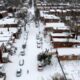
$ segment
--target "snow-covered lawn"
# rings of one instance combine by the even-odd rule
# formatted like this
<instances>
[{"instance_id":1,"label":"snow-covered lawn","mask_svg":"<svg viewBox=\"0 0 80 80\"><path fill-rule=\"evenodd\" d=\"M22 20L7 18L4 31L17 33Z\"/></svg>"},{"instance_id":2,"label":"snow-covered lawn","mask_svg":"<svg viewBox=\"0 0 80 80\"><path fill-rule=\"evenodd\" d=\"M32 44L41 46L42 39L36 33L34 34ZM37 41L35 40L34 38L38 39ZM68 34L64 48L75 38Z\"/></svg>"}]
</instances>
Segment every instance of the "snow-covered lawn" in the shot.
<instances>
[{"instance_id":1,"label":"snow-covered lawn","mask_svg":"<svg viewBox=\"0 0 80 80\"><path fill-rule=\"evenodd\" d=\"M66 74L66 76L72 79L73 80L80 80L79 78L80 76L80 67L79 69L80 65L80 61L63 61L65 62L61 62L63 69Z\"/></svg>"}]
</instances>

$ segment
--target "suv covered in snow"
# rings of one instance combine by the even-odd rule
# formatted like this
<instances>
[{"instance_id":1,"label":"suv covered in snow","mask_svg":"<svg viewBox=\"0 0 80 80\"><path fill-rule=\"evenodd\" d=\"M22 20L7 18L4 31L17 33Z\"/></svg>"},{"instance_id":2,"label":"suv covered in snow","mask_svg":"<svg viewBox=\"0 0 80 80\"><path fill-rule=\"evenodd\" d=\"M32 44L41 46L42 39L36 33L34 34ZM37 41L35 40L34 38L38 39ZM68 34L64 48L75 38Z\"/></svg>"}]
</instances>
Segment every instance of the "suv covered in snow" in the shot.
<instances>
[{"instance_id":1,"label":"suv covered in snow","mask_svg":"<svg viewBox=\"0 0 80 80\"><path fill-rule=\"evenodd\" d=\"M38 63L38 71L42 71L44 66L40 63Z\"/></svg>"},{"instance_id":2,"label":"suv covered in snow","mask_svg":"<svg viewBox=\"0 0 80 80\"><path fill-rule=\"evenodd\" d=\"M24 65L24 59L20 60L19 61L19 65L22 66Z\"/></svg>"},{"instance_id":3,"label":"suv covered in snow","mask_svg":"<svg viewBox=\"0 0 80 80\"><path fill-rule=\"evenodd\" d=\"M0 80L5 80L6 78L6 74L1 72L0 73Z\"/></svg>"},{"instance_id":4,"label":"suv covered in snow","mask_svg":"<svg viewBox=\"0 0 80 80\"><path fill-rule=\"evenodd\" d=\"M19 68L16 72L16 76L19 77L20 77L22 73L22 69Z\"/></svg>"},{"instance_id":5,"label":"suv covered in snow","mask_svg":"<svg viewBox=\"0 0 80 80\"><path fill-rule=\"evenodd\" d=\"M38 71L42 71L44 69L45 65L43 61L38 61L38 66L37 64L38 68Z\"/></svg>"},{"instance_id":6,"label":"suv covered in snow","mask_svg":"<svg viewBox=\"0 0 80 80\"><path fill-rule=\"evenodd\" d=\"M21 57L22 56L25 56L25 51L24 50L20 52Z\"/></svg>"}]
</instances>

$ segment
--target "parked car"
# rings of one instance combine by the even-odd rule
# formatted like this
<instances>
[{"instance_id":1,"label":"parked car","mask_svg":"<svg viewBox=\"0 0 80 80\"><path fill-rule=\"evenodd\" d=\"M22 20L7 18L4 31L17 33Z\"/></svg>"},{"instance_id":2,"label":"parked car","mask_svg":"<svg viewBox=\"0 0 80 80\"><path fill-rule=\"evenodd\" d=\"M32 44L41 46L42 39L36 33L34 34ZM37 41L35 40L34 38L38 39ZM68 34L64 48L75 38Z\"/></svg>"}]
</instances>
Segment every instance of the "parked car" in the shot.
<instances>
[{"instance_id":1,"label":"parked car","mask_svg":"<svg viewBox=\"0 0 80 80\"><path fill-rule=\"evenodd\" d=\"M39 42L37 45L37 48L41 48L41 44Z\"/></svg>"},{"instance_id":2,"label":"parked car","mask_svg":"<svg viewBox=\"0 0 80 80\"><path fill-rule=\"evenodd\" d=\"M42 71L44 66L40 63L38 63L38 71Z\"/></svg>"},{"instance_id":3,"label":"parked car","mask_svg":"<svg viewBox=\"0 0 80 80\"><path fill-rule=\"evenodd\" d=\"M19 65L22 66L24 65L24 59L20 60L19 61Z\"/></svg>"},{"instance_id":4,"label":"parked car","mask_svg":"<svg viewBox=\"0 0 80 80\"><path fill-rule=\"evenodd\" d=\"M20 67L16 72L16 76L19 77L20 77L22 73L22 69Z\"/></svg>"},{"instance_id":5,"label":"parked car","mask_svg":"<svg viewBox=\"0 0 80 80\"><path fill-rule=\"evenodd\" d=\"M25 56L25 51L21 51L20 54L21 56Z\"/></svg>"},{"instance_id":6,"label":"parked car","mask_svg":"<svg viewBox=\"0 0 80 80\"><path fill-rule=\"evenodd\" d=\"M6 74L1 72L0 73L0 78L1 80L5 80L6 78Z\"/></svg>"},{"instance_id":7,"label":"parked car","mask_svg":"<svg viewBox=\"0 0 80 80\"><path fill-rule=\"evenodd\" d=\"M22 48L25 49L26 47L26 43L22 45Z\"/></svg>"},{"instance_id":8,"label":"parked car","mask_svg":"<svg viewBox=\"0 0 80 80\"><path fill-rule=\"evenodd\" d=\"M41 46L41 41L39 40L37 40L37 48L40 48Z\"/></svg>"},{"instance_id":9,"label":"parked car","mask_svg":"<svg viewBox=\"0 0 80 80\"><path fill-rule=\"evenodd\" d=\"M39 38L39 34L37 34L36 37L37 40L41 39Z\"/></svg>"}]
</instances>

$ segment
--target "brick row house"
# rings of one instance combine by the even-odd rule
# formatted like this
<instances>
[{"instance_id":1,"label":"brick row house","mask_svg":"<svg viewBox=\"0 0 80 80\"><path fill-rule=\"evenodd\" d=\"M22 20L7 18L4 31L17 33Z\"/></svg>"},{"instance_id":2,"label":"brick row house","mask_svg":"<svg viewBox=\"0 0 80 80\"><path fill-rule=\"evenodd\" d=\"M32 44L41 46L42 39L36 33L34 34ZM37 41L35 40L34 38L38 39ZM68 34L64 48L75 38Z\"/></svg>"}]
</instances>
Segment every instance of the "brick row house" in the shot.
<instances>
[{"instance_id":1,"label":"brick row house","mask_svg":"<svg viewBox=\"0 0 80 80\"><path fill-rule=\"evenodd\" d=\"M60 61L65 61L69 60L67 61L74 60L80 60L80 48L59 48L58 50L57 48L57 53L56 53L58 58L59 58Z\"/></svg>"},{"instance_id":2,"label":"brick row house","mask_svg":"<svg viewBox=\"0 0 80 80\"><path fill-rule=\"evenodd\" d=\"M77 8L71 7L67 4L50 4L46 3L48 4L44 3L44 4L39 2L38 4L37 2L37 7L40 11L40 20L43 22L44 26L44 36L48 35L50 37L50 41L53 48L53 49L57 49L57 52L54 53L56 53L58 58L60 58L58 59L62 61L69 60L80 60L80 55L79 57L80 53L80 48L76 48L79 46L80 46L80 40L76 39L75 37L75 33L72 31L70 29L71 26L66 24L62 19L66 18L64 19L67 21L71 20L71 19L73 15L78 16L80 15L80 10L79 10L77 6Z\"/></svg>"},{"instance_id":3,"label":"brick row house","mask_svg":"<svg viewBox=\"0 0 80 80\"><path fill-rule=\"evenodd\" d=\"M0 20L0 43L1 43L1 47L0 47L0 53L1 54L0 57L1 57L0 59L1 59L1 61L3 63L9 62L9 55L11 55L13 53L11 52L11 48L14 42L15 43L15 40L19 38L21 33L21 28L20 27L18 27L19 20L15 18L5 18ZM4 45L3 44L4 44ZM2 46L3 45L3 46Z\"/></svg>"},{"instance_id":4,"label":"brick row house","mask_svg":"<svg viewBox=\"0 0 80 80\"><path fill-rule=\"evenodd\" d=\"M58 22L54 23L46 23L44 31L52 32L56 33L69 32L70 31L68 26L67 26L62 22Z\"/></svg>"},{"instance_id":5,"label":"brick row house","mask_svg":"<svg viewBox=\"0 0 80 80\"><path fill-rule=\"evenodd\" d=\"M1 19L0 22L0 27L18 27L18 20L15 18L8 18L6 19Z\"/></svg>"},{"instance_id":6,"label":"brick row house","mask_svg":"<svg viewBox=\"0 0 80 80\"><path fill-rule=\"evenodd\" d=\"M1 4L0 2L0 75L3 74L5 75L2 77L0 77L0 80L5 80L6 78L6 73L4 73L5 65L10 62L11 62L9 58L11 54L12 55L15 54L15 48L13 44L15 43L15 40L20 38L21 31L21 27L19 25L20 20L19 19L15 17L15 13L17 9L18 8L12 5L13 6L8 6L8 4L6 8L5 5L6 5L3 1L3 0L2 1L0 0Z\"/></svg>"},{"instance_id":7,"label":"brick row house","mask_svg":"<svg viewBox=\"0 0 80 80\"><path fill-rule=\"evenodd\" d=\"M6 11L0 11L0 19L1 19L8 16L8 12Z\"/></svg>"}]
</instances>

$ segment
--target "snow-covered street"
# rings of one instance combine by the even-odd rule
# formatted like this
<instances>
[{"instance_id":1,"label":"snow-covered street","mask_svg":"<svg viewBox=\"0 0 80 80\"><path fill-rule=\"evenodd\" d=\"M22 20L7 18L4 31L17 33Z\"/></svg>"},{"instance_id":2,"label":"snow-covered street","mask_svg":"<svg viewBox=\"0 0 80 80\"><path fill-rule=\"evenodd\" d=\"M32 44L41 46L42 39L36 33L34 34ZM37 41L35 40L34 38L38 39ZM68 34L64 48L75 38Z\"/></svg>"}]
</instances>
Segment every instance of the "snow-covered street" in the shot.
<instances>
[{"instance_id":1,"label":"snow-covered street","mask_svg":"<svg viewBox=\"0 0 80 80\"><path fill-rule=\"evenodd\" d=\"M40 26L41 27L36 28L35 26L35 22L33 21L31 21L31 23L26 24L26 30L25 32L23 28L22 31L23 29L21 36L21 38L14 43L14 46L17 47L17 50L15 54L16 55L10 56L11 63L5 64L6 65L6 69L5 70L7 75L6 80L44 80L42 79L47 80L52 78L50 77L54 76L52 75L58 72L62 73L62 72L57 61L57 59L55 56L53 60L54 61L52 65L51 65L49 69L48 65L42 72L39 72L37 69L37 55L42 51L46 49L46 48L50 50L51 47L49 41L44 39L43 34L43 27L41 23ZM37 48L37 41L36 36L39 32L40 30L40 34L43 40L43 42L42 40L43 44L42 43L41 48ZM19 55L22 50L23 50L22 47L22 46L25 42L26 43L25 54L25 56L21 56ZM18 68L21 68L22 69L22 73L21 77L16 77L16 72ZM24 64L23 66L19 66L19 61L20 59L24 59ZM52 66L55 64L56 64L56 66ZM32 14L31 12L30 16Z\"/></svg>"}]
</instances>

